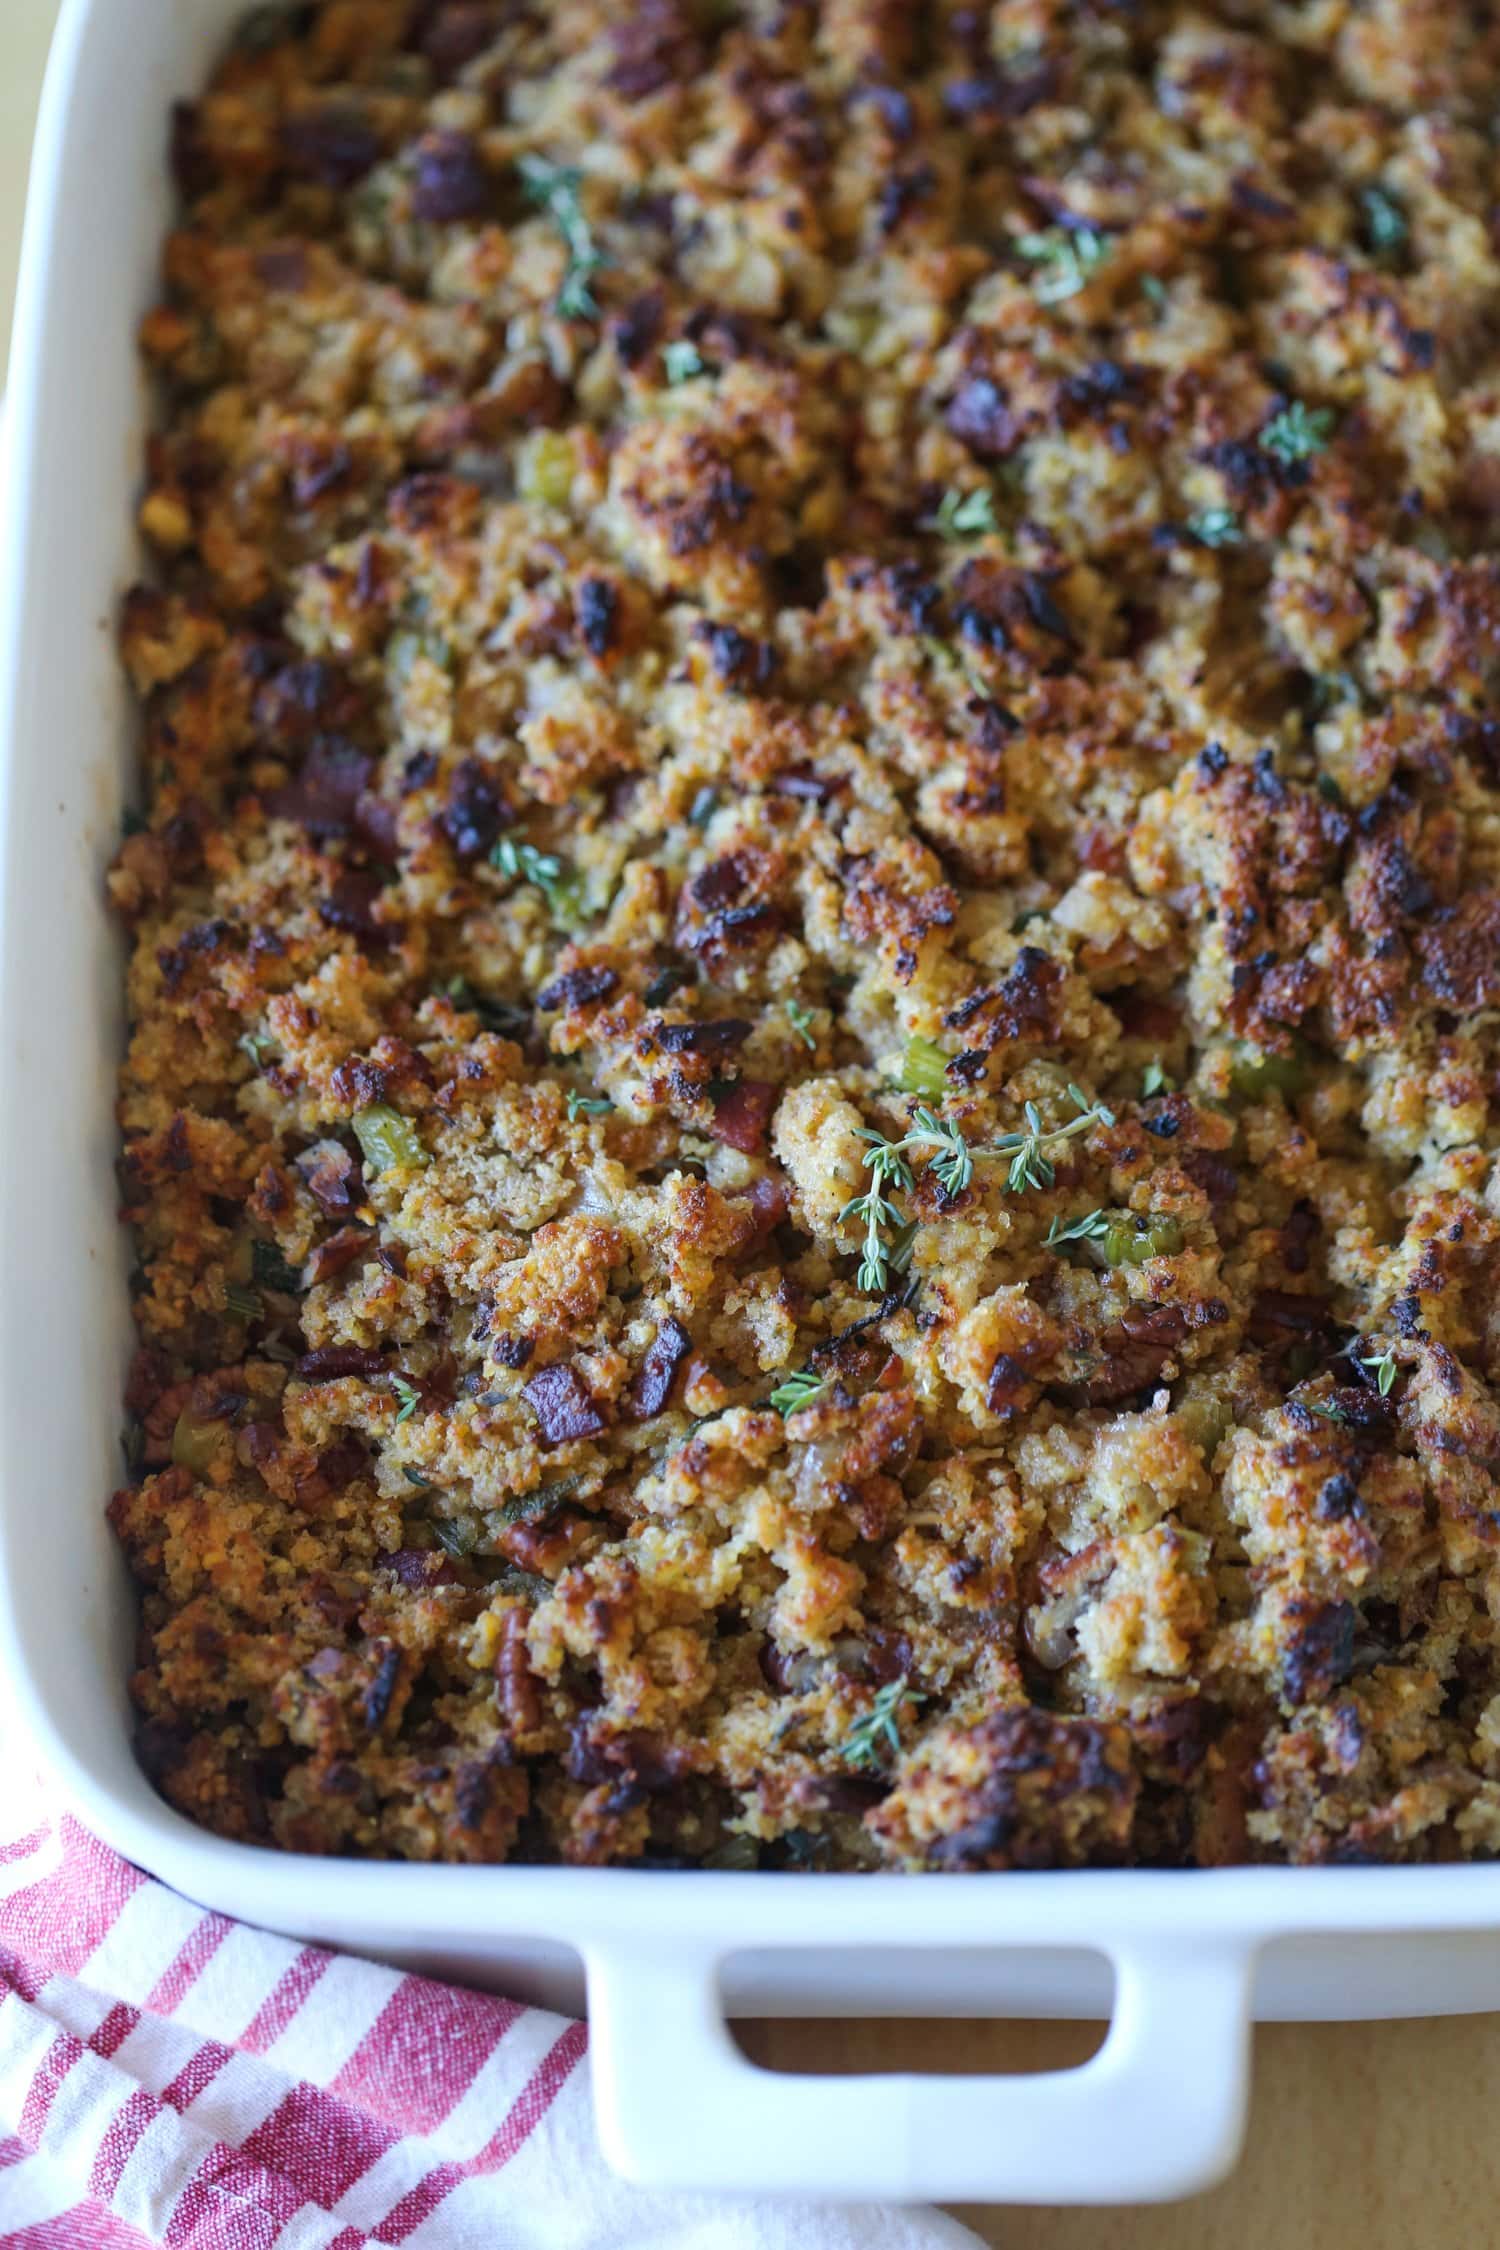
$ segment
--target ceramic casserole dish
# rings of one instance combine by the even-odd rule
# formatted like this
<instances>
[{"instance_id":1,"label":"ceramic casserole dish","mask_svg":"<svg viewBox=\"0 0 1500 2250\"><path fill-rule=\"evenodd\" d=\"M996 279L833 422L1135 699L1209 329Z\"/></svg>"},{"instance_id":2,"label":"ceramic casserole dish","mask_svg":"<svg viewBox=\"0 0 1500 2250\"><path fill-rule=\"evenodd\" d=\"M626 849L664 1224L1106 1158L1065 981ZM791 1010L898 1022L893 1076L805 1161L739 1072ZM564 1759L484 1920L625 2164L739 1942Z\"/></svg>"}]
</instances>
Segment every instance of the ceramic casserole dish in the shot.
<instances>
[{"instance_id":1,"label":"ceramic casserole dish","mask_svg":"<svg viewBox=\"0 0 1500 2250\"><path fill-rule=\"evenodd\" d=\"M113 1086L121 1035L121 956L105 910L103 877L128 793L131 723L112 633L118 597L140 569L131 527L148 400L134 345L169 215L162 145L169 104L198 85L242 0L65 0L38 135L11 379L9 501L0 611L0 729L4 743L0 1222L0 1636L11 1696L77 1814L119 1851L205 1906L309 1940L338 1944L566 2006L588 2001L600 2127L613 2162L639 2182L714 2191L1095 2202L1174 2197L1207 2186L1232 2165L1244 2128L1251 2017L1354 2018L1500 2007L1500 1870L1483 1866L930 1876L787 1875L339 1863L266 1852L201 1834L159 1800L133 1761L125 1685L133 1625L130 1589L102 1509L119 1467L116 1401L129 1348L125 1244L115 1222ZM1113 2015L1103 2048L1080 2070L1031 2078L776 2078L742 2058L725 2014L770 2012Z\"/></svg>"}]
</instances>

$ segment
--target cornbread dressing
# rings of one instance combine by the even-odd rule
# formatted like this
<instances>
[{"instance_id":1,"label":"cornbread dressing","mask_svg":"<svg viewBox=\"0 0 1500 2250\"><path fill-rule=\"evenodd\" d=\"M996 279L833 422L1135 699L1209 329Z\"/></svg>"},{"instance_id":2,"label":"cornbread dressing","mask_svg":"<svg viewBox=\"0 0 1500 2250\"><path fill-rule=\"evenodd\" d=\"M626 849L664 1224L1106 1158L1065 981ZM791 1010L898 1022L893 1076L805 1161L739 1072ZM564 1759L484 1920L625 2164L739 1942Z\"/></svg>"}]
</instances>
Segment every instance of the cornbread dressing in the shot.
<instances>
[{"instance_id":1,"label":"cornbread dressing","mask_svg":"<svg viewBox=\"0 0 1500 2250\"><path fill-rule=\"evenodd\" d=\"M143 1593L135 1691L144 1764L174 1806L224 1836L343 1856L839 1869L1455 1859L1500 1851L1500 562L1500 22L1468 0L998 0L332 0L256 10L171 137L182 208L143 343L163 400L140 518L154 568L123 603L122 648L144 711L145 805L109 876L131 943L121 1179L137 1251L128 1480L110 1510Z\"/></svg>"}]
</instances>

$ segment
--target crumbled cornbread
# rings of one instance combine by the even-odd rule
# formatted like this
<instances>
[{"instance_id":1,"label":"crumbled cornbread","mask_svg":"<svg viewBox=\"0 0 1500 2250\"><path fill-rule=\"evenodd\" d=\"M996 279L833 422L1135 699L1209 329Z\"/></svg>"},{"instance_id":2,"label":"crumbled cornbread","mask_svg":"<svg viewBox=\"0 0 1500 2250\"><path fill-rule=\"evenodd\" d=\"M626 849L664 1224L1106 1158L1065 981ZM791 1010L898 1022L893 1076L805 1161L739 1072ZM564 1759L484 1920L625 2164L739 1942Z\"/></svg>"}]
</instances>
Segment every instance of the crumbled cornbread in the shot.
<instances>
[{"instance_id":1,"label":"crumbled cornbread","mask_svg":"<svg viewBox=\"0 0 1500 2250\"><path fill-rule=\"evenodd\" d=\"M147 812L110 876L132 941L123 1200L137 1239L136 1476L111 1509L142 1589L141 1754L170 1801L223 1835L355 1856L861 1868L1451 1857L1500 1851L1500 1046L1500 382L1496 28L1458 0L1321 0L1306 9L1103 0L331 0L257 10L172 139L184 208L143 340L165 400L140 518L158 568L124 603L123 652L144 706Z\"/></svg>"}]
</instances>

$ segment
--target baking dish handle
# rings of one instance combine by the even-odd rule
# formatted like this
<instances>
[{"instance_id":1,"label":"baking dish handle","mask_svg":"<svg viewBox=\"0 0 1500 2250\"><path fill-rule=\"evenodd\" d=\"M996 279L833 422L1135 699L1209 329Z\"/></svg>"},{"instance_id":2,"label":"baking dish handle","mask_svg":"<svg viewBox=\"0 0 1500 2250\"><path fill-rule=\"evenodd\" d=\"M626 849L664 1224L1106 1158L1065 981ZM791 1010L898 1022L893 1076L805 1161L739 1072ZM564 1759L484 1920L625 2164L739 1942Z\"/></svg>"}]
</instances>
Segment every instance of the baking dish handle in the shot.
<instances>
[{"instance_id":1,"label":"baking dish handle","mask_svg":"<svg viewBox=\"0 0 1500 2250\"><path fill-rule=\"evenodd\" d=\"M1243 1940L1131 1941L1114 1949L1115 2003L1110 2031L1100 2051L1078 2068L1026 2076L791 2076L764 2071L744 2057L729 2034L720 2002L718 1968L726 1950L620 1938L587 1951L593 2081L600 2139L614 2168L644 2187L885 2200L947 2199L1031 2203L1162 2201L1204 2189L1229 2172L1242 2142L1248 2092L1252 1950Z\"/></svg>"}]
</instances>

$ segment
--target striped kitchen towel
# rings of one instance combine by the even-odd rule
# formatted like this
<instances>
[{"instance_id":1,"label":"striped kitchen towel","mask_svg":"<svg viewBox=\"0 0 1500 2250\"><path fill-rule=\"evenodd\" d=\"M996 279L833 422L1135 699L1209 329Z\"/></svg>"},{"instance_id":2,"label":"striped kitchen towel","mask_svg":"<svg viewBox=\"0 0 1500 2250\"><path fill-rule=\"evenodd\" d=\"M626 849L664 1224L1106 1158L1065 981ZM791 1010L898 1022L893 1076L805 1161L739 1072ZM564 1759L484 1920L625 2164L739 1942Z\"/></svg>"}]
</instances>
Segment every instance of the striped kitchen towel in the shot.
<instances>
[{"instance_id":1,"label":"striped kitchen towel","mask_svg":"<svg viewBox=\"0 0 1500 2250\"><path fill-rule=\"evenodd\" d=\"M359 2250L398 2243L420 2250L888 2250L978 2250L969 2232L935 2211L735 2203L651 2194L626 2186L604 2167L593 2136L581 2022L269 1936L194 1907L131 1867L33 1790L22 1756L0 1757L0 2243L24 2250Z\"/></svg>"}]
</instances>

